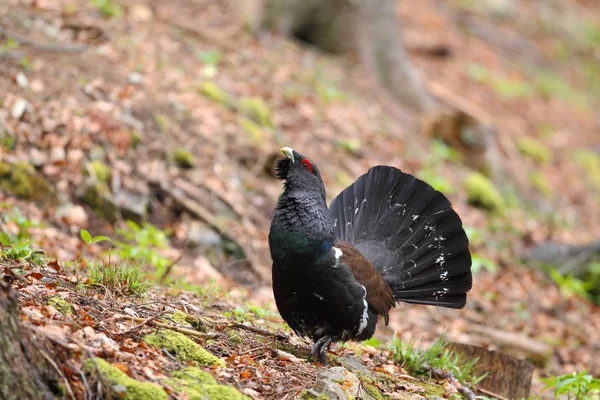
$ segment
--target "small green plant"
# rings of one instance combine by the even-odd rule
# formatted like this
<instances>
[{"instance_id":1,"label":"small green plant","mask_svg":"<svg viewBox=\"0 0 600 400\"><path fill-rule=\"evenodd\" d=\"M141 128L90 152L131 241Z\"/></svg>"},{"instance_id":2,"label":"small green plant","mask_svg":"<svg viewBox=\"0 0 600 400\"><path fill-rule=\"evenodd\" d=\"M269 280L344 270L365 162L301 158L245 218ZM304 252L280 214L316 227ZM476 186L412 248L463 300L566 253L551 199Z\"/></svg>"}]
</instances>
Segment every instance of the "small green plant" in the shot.
<instances>
[{"instance_id":1,"label":"small green plant","mask_svg":"<svg viewBox=\"0 0 600 400\"><path fill-rule=\"evenodd\" d=\"M417 347L417 342L414 338L405 344L395 335L389 347L391 357L394 362L399 364L410 373L416 375L421 375L428 374L432 368L436 368L453 373L456 379L463 384L471 385L475 385L487 376L475 376L475 370L478 359L465 360L462 354L451 351L448 347L448 343L443 335L427 349L423 350Z\"/></svg>"},{"instance_id":2,"label":"small green plant","mask_svg":"<svg viewBox=\"0 0 600 400\"><path fill-rule=\"evenodd\" d=\"M479 273L483 270L493 274L497 271L497 265L490 259L476 252L472 252L472 266L471 268L473 275L477 275Z\"/></svg>"},{"instance_id":3,"label":"small green plant","mask_svg":"<svg viewBox=\"0 0 600 400\"><path fill-rule=\"evenodd\" d=\"M155 268L158 276L163 274L167 266L171 264L170 260L160 254L158 250L166 247L168 243L168 233L150 224L145 223L141 225L129 220L126 223L126 227L117 229L117 232L125 241L117 240L113 241L121 259L130 261L138 265L147 264Z\"/></svg>"},{"instance_id":4,"label":"small green plant","mask_svg":"<svg viewBox=\"0 0 600 400\"><path fill-rule=\"evenodd\" d=\"M593 286L593 282L586 282L574 277L571 274L563 275L555 269L549 266L548 271L551 278L558 286L562 295L567 298L575 296L579 296L585 299L590 299L589 291Z\"/></svg>"},{"instance_id":5,"label":"small green plant","mask_svg":"<svg viewBox=\"0 0 600 400\"><path fill-rule=\"evenodd\" d=\"M583 400L596 400L600 398L600 379L596 379L585 371L584 372L567 374L559 376L552 376L541 380L546 384L544 390L554 388L554 395L557 400L562 395L567 395L566 399Z\"/></svg>"},{"instance_id":6,"label":"small green plant","mask_svg":"<svg viewBox=\"0 0 600 400\"><path fill-rule=\"evenodd\" d=\"M99 235L101 236L96 236L92 237L92 235L86 230L81 229L83 230L80 231L80 236L85 243L88 244L92 244L101 242L106 241L111 241L110 237Z\"/></svg>"},{"instance_id":7,"label":"small green plant","mask_svg":"<svg viewBox=\"0 0 600 400\"><path fill-rule=\"evenodd\" d=\"M120 17L122 14L122 6L113 0L89 0L91 4L95 6L103 17L109 18L116 17Z\"/></svg>"},{"instance_id":8,"label":"small green plant","mask_svg":"<svg viewBox=\"0 0 600 400\"><path fill-rule=\"evenodd\" d=\"M204 64L203 74L205 78L212 78L216 76L217 72L217 68L223 56L221 52L217 50L213 50L211 51L207 51L201 52L197 54L197 58Z\"/></svg>"},{"instance_id":9,"label":"small green plant","mask_svg":"<svg viewBox=\"0 0 600 400\"><path fill-rule=\"evenodd\" d=\"M146 292L150 285L146 279L144 271L136 265L130 262L125 261L117 265L104 264L100 263L95 263L90 266L88 279L90 284L102 286L109 290L125 295L140 295Z\"/></svg>"}]
</instances>

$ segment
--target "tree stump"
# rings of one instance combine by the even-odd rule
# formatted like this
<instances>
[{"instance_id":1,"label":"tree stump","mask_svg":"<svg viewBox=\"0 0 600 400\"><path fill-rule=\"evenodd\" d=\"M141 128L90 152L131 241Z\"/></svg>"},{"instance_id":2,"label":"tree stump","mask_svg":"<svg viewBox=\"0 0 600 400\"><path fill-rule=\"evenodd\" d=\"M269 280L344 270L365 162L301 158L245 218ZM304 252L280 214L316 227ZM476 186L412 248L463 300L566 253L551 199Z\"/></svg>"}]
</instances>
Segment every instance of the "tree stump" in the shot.
<instances>
[{"instance_id":1,"label":"tree stump","mask_svg":"<svg viewBox=\"0 0 600 400\"><path fill-rule=\"evenodd\" d=\"M40 352L40 344L34 342L32 335L19 324L19 317L17 311L17 301L15 293L8 284L0 283L0 399L7 400L11 399L28 400L53 399L61 397L57 374Z\"/></svg>"},{"instance_id":2,"label":"tree stump","mask_svg":"<svg viewBox=\"0 0 600 400\"><path fill-rule=\"evenodd\" d=\"M483 347L457 343L452 343L450 348L454 351L463 354L465 360L478 358L475 374L478 376L484 375L487 371L488 375L481 381L476 386L508 399L515 399L528 398L530 391L533 372L534 367L529 361L518 359L500 352L489 350Z\"/></svg>"}]
</instances>

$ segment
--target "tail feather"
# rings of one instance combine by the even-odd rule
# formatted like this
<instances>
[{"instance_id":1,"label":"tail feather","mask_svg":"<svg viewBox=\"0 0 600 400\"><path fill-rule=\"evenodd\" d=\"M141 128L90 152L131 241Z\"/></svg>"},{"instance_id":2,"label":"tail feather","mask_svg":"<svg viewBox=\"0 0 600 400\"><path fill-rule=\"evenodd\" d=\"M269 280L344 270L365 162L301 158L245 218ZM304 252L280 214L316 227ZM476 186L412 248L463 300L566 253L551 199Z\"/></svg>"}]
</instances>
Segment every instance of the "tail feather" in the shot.
<instances>
[{"instance_id":1,"label":"tail feather","mask_svg":"<svg viewBox=\"0 0 600 400\"><path fill-rule=\"evenodd\" d=\"M466 301L466 293L472 286L471 258L468 248L468 241L460 219L445 196L426 183L393 167L379 166L371 169L345 190L331 203L330 210L335 221L336 237L352 244L375 266L392 289L396 300L413 303L428 304L457 308L463 307Z\"/></svg>"}]
</instances>

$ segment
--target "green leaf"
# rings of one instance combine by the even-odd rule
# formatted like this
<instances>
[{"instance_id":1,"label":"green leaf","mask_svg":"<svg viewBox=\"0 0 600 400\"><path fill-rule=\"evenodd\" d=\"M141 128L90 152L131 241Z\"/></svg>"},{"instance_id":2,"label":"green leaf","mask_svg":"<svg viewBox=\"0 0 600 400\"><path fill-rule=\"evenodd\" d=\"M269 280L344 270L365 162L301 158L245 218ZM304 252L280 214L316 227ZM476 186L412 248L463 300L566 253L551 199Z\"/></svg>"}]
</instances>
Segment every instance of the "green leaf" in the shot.
<instances>
[{"instance_id":1,"label":"green leaf","mask_svg":"<svg viewBox=\"0 0 600 400\"><path fill-rule=\"evenodd\" d=\"M92 237L90 233L86 230L83 229L80 231L80 235L83 240L86 244L88 244L92 243Z\"/></svg>"},{"instance_id":2,"label":"green leaf","mask_svg":"<svg viewBox=\"0 0 600 400\"><path fill-rule=\"evenodd\" d=\"M378 339L374 338L370 338L370 339L364 341L363 344L368 345L374 347L378 347L382 344L381 343Z\"/></svg>"},{"instance_id":3,"label":"green leaf","mask_svg":"<svg viewBox=\"0 0 600 400\"><path fill-rule=\"evenodd\" d=\"M105 241L111 241L111 237L110 239L109 237L100 235L101 236L96 236L92 238L91 243L97 243Z\"/></svg>"}]
</instances>

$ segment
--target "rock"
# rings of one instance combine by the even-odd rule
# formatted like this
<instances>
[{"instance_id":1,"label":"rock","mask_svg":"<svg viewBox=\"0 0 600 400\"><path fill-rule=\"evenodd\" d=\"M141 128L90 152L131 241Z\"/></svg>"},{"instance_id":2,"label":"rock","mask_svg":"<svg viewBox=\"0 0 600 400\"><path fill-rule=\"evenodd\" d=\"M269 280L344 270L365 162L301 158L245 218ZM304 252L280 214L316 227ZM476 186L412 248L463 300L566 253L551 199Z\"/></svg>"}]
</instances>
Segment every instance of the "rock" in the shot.
<instances>
[{"instance_id":1,"label":"rock","mask_svg":"<svg viewBox=\"0 0 600 400\"><path fill-rule=\"evenodd\" d=\"M29 82L27 76L22 72L18 72L15 78L15 80L18 86L22 88L26 88L29 86Z\"/></svg>"},{"instance_id":2,"label":"rock","mask_svg":"<svg viewBox=\"0 0 600 400\"><path fill-rule=\"evenodd\" d=\"M361 392L360 382L357 376L343 367L333 367L319 373L317 377L316 387L307 391L302 394L302 399L318 399L324 397L331 400L350 400L358 397Z\"/></svg>"},{"instance_id":3,"label":"rock","mask_svg":"<svg viewBox=\"0 0 600 400\"><path fill-rule=\"evenodd\" d=\"M109 190L107 185L90 178L83 180L76 190L76 196L86 204L93 208L102 218L111 223L115 223L119 215L119 209Z\"/></svg>"},{"instance_id":4,"label":"rock","mask_svg":"<svg viewBox=\"0 0 600 400\"><path fill-rule=\"evenodd\" d=\"M128 76L128 82L133 85L138 85L142 83L143 79L142 75L139 73L135 72L131 72Z\"/></svg>"},{"instance_id":5,"label":"rock","mask_svg":"<svg viewBox=\"0 0 600 400\"><path fill-rule=\"evenodd\" d=\"M44 176L38 173L32 165L25 162L8 163L0 161L0 190L7 192L24 199L33 201L37 204L44 207L58 204L59 200L55 188L46 180Z\"/></svg>"},{"instance_id":6,"label":"rock","mask_svg":"<svg viewBox=\"0 0 600 400\"><path fill-rule=\"evenodd\" d=\"M22 98L18 98L13 105L11 111L11 117L14 119L20 119L23 115L28 105L28 101Z\"/></svg>"},{"instance_id":7,"label":"rock","mask_svg":"<svg viewBox=\"0 0 600 400\"><path fill-rule=\"evenodd\" d=\"M82 206L78 205L74 205L70 203L67 203L60 207L56 210L57 216L62 217L70 225L75 225L81 228L84 228L88 226L88 216L85 210Z\"/></svg>"},{"instance_id":8,"label":"rock","mask_svg":"<svg viewBox=\"0 0 600 400\"><path fill-rule=\"evenodd\" d=\"M50 162L54 163L58 163L63 162L66 158L66 152L64 147L53 147L50 152Z\"/></svg>"},{"instance_id":9,"label":"rock","mask_svg":"<svg viewBox=\"0 0 600 400\"><path fill-rule=\"evenodd\" d=\"M30 149L29 157L30 161L34 167L38 168L42 166L47 163L48 159L48 155L35 147Z\"/></svg>"},{"instance_id":10,"label":"rock","mask_svg":"<svg viewBox=\"0 0 600 400\"><path fill-rule=\"evenodd\" d=\"M205 224L197 220L193 220L189 222L187 229L187 237L188 243L190 247L220 247L222 244L222 239L220 235Z\"/></svg>"},{"instance_id":11,"label":"rock","mask_svg":"<svg viewBox=\"0 0 600 400\"><path fill-rule=\"evenodd\" d=\"M149 198L141 194L125 191L120 191L115 197L115 202L119 208L123 217L138 223L140 223L146 220L149 204Z\"/></svg>"},{"instance_id":12,"label":"rock","mask_svg":"<svg viewBox=\"0 0 600 400\"><path fill-rule=\"evenodd\" d=\"M129 14L133 20L140 22L150 22L153 18L153 13L151 8L146 5L142 4L133 4L129 10Z\"/></svg>"},{"instance_id":13,"label":"rock","mask_svg":"<svg viewBox=\"0 0 600 400\"><path fill-rule=\"evenodd\" d=\"M342 365L347 369L352 372L372 379L373 375L372 372L367 369L358 358L348 355L343 355L339 360Z\"/></svg>"}]
</instances>

